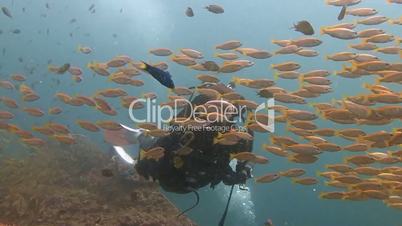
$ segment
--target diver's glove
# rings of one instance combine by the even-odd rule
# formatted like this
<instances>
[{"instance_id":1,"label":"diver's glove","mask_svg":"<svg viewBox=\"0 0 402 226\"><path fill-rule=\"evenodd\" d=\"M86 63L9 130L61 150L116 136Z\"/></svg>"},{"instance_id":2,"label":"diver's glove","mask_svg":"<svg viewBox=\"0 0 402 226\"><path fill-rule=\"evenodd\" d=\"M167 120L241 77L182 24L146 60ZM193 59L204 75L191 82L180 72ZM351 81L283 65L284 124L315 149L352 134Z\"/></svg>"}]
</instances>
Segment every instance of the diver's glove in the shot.
<instances>
[{"instance_id":1,"label":"diver's glove","mask_svg":"<svg viewBox=\"0 0 402 226\"><path fill-rule=\"evenodd\" d=\"M133 165L137 164L135 159L139 156L139 151L142 149L148 149L156 142L156 138L151 136L147 136L144 134L145 130L143 129L137 129L131 128L125 125L121 124L123 128L117 131L104 131L104 138L106 142L112 145L114 150L122 160L129 164Z\"/></svg>"}]
</instances>

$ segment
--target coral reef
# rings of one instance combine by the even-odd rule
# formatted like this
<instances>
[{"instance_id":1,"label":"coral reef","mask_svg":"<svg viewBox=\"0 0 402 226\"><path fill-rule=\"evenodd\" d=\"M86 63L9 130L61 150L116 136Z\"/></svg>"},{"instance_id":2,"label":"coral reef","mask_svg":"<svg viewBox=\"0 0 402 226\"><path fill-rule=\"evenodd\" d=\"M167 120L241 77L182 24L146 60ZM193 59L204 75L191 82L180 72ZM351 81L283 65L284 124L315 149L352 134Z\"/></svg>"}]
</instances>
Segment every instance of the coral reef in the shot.
<instances>
[{"instance_id":1,"label":"coral reef","mask_svg":"<svg viewBox=\"0 0 402 226\"><path fill-rule=\"evenodd\" d=\"M158 185L144 180L135 176L129 180L121 175L111 158L97 147L84 138L80 138L78 144L66 146L54 143L50 143L43 148L37 150L33 150L31 155L20 158L11 157L3 153L0 158L0 225L5 224L24 226L35 225L47 226L60 225L83 226L89 225L124 226L191 226L196 225L184 217L176 218L179 210L169 203L159 191ZM16 147L16 144L10 143L6 148ZM4 134L0 134L4 140Z\"/></svg>"}]
</instances>

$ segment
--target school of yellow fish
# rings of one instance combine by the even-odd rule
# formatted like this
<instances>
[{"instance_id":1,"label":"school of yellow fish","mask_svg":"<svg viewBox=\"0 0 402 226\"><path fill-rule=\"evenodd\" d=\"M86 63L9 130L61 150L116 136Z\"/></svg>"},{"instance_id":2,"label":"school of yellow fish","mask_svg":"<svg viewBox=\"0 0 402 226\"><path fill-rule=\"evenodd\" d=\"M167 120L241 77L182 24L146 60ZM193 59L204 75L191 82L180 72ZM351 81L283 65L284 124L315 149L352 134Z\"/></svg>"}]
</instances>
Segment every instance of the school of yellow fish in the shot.
<instances>
[{"instance_id":1,"label":"school of yellow fish","mask_svg":"<svg viewBox=\"0 0 402 226\"><path fill-rule=\"evenodd\" d=\"M378 29L374 26L387 22L393 26L402 25L402 18L395 19L377 15L377 10L372 8L360 8L356 6L362 0L326 0L327 4L333 6L348 6L346 15L359 17L356 23L345 23L321 27L320 34L343 40L350 51L339 52L326 56L327 60L350 64L332 73L324 68L300 73L302 66L295 61L274 64L268 69L273 71L272 79L265 78L257 79L242 78L233 76L232 80L235 84L253 89L263 98L274 98L277 104L271 108L277 112L275 123L286 123L286 130L301 139L270 134L268 142L261 147L268 154L282 157L293 163L304 164L312 164L319 160L319 155L325 152L349 152L343 163L327 165L325 171L317 172L317 176L304 176L306 172L303 168L293 168L256 177L257 183L270 183L285 177L291 178L296 183L302 185L313 185L320 182L319 178L327 179L326 185L338 189L333 192L324 192L319 196L324 199L357 200L380 199L389 207L402 210L402 127L400 127L402 118L402 59L401 38L396 34L391 34L382 29ZM42 109L38 107L21 107L27 102L37 103L41 97L30 87L23 82L27 79L21 74L12 74L9 80L0 80L0 87L20 94L23 103L6 96L1 96L2 108L0 112L0 129L19 136L23 144L37 148L45 145L49 138L65 144L75 144L76 140L68 126L53 121L40 125L34 125L31 130L25 130L14 124L7 122L15 117L13 111L22 111L31 117L40 117L63 114L63 104L79 107L90 107L106 116L116 116L119 112L106 99L111 98L120 98L122 108L129 108L131 103L138 98L157 98L156 92L147 92L140 96L130 96L124 88L112 88L99 90L91 96L75 95L59 92L54 95L59 101L57 105L48 109ZM301 37L293 40L271 40L280 47L271 53L264 49L245 47L237 40L231 40L214 46L218 52L214 55L217 62L210 60L205 62L203 53L198 50L183 47L178 54L167 48L157 48L149 50L150 54L162 57L170 57L170 61L204 73L195 76L202 83L217 83L223 80L227 81L227 75L254 66L256 62L283 54L293 54L297 57L316 57L320 54L312 48L324 44L318 37ZM150 78L144 74L140 80L142 62L133 61L129 56L121 55L113 58L106 62L89 62L86 66L92 72L120 86L125 84L128 88L143 86ZM199 87L195 89L176 87L168 97L168 101L159 105L174 106L174 101L187 98L194 93L206 95L215 100L204 105L221 105L246 106L251 116L258 105L255 101L246 99L239 92ZM375 81L371 84L362 84L367 92L354 96L349 96L321 103L315 103L313 99L332 92L330 76L339 76L350 79L371 76ZM110 120L93 121L86 119L77 119L76 124L88 132L98 132L102 130L119 130L123 127L117 122ZM80 83L84 81L84 70L80 66L66 65L48 65L49 72L56 74L70 73L74 82ZM235 144L241 140L253 140L253 136L248 133L240 131L229 131L216 137L214 142L224 145ZM257 114L247 118L245 125L248 129L258 133L268 133L258 122L267 123L268 115ZM239 152L230 158L261 164L268 164L268 158L248 152ZM148 135L158 137L165 136L170 133L157 127L153 123L143 123L136 126L147 130ZM165 149L158 147L150 150L142 151L140 157L157 160L164 156ZM300 88L294 91L290 91L275 85L279 79L293 80L300 83ZM398 127L389 131L378 130L374 132L368 132L358 127L365 126L375 127L392 124ZM342 129L322 128L317 126L316 120L324 120L343 125ZM176 151L175 167L181 167L180 156L190 153L191 149L185 147ZM215 111L201 113L201 117L213 120L226 117ZM199 121L192 120L184 122L177 120L171 122L182 126L199 125ZM92 48L80 45L77 50L81 54L92 54ZM381 60L381 54L395 55L395 62L388 62ZM401 7L402 0L387 0L391 7ZM341 139L351 144L341 145L331 142L332 138ZM163 62L153 65L163 70L168 69L168 62ZM144 104L138 103L132 107L137 110L144 108ZM347 40L360 40L359 44L349 44ZM310 110L296 109L301 105L306 105ZM354 50L368 53L355 53Z\"/></svg>"}]
</instances>

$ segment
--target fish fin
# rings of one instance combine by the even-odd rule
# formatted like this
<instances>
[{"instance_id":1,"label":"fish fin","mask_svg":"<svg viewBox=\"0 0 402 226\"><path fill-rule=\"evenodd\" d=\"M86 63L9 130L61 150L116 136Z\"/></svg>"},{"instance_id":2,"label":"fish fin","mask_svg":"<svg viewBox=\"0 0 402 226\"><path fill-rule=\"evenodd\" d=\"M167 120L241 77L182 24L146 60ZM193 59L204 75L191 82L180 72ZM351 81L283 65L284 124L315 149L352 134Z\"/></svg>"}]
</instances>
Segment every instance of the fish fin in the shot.
<instances>
[{"instance_id":1,"label":"fish fin","mask_svg":"<svg viewBox=\"0 0 402 226\"><path fill-rule=\"evenodd\" d=\"M274 74L273 78L274 76L274 80L278 80L279 78L279 72L277 71L275 71Z\"/></svg>"},{"instance_id":2,"label":"fish fin","mask_svg":"<svg viewBox=\"0 0 402 226\"><path fill-rule=\"evenodd\" d=\"M352 66L351 71L354 71L358 69L358 64L354 61L350 62L352 63ZM345 68L346 70L346 67Z\"/></svg>"},{"instance_id":3,"label":"fish fin","mask_svg":"<svg viewBox=\"0 0 402 226\"><path fill-rule=\"evenodd\" d=\"M90 62L85 66L90 69L93 67L93 61Z\"/></svg>"},{"instance_id":4,"label":"fish fin","mask_svg":"<svg viewBox=\"0 0 402 226\"><path fill-rule=\"evenodd\" d=\"M141 149L140 151L139 160L144 160L142 159L146 158L146 154L145 150Z\"/></svg>"},{"instance_id":5,"label":"fish fin","mask_svg":"<svg viewBox=\"0 0 402 226\"><path fill-rule=\"evenodd\" d=\"M328 27L323 26L321 27L320 28L320 35L324 35L325 33L325 29Z\"/></svg>"},{"instance_id":6,"label":"fish fin","mask_svg":"<svg viewBox=\"0 0 402 226\"><path fill-rule=\"evenodd\" d=\"M363 88L370 90L371 90L372 87L373 86L368 83L363 83L362 85L362 89Z\"/></svg>"},{"instance_id":7,"label":"fish fin","mask_svg":"<svg viewBox=\"0 0 402 226\"><path fill-rule=\"evenodd\" d=\"M141 61L142 64L138 67L143 70L147 70L149 65L143 61Z\"/></svg>"},{"instance_id":8,"label":"fish fin","mask_svg":"<svg viewBox=\"0 0 402 226\"><path fill-rule=\"evenodd\" d=\"M245 124L245 125L249 125L253 123L253 114L250 112L247 113L247 118Z\"/></svg>"},{"instance_id":9,"label":"fish fin","mask_svg":"<svg viewBox=\"0 0 402 226\"><path fill-rule=\"evenodd\" d=\"M291 128L290 120L287 120L286 123L286 130L289 130L290 126Z\"/></svg>"},{"instance_id":10,"label":"fish fin","mask_svg":"<svg viewBox=\"0 0 402 226\"><path fill-rule=\"evenodd\" d=\"M238 85L239 83L240 85L241 78L234 76L236 77L232 77L232 82L233 82Z\"/></svg>"},{"instance_id":11,"label":"fish fin","mask_svg":"<svg viewBox=\"0 0 402 226\"><path fill-rule=\"evenodd\" d=\"M299 82L300 85L300 83L303 84L304 83L304 79L305 79L304 75L300 75L298 78Z\"/></svg>"}]
</instances>

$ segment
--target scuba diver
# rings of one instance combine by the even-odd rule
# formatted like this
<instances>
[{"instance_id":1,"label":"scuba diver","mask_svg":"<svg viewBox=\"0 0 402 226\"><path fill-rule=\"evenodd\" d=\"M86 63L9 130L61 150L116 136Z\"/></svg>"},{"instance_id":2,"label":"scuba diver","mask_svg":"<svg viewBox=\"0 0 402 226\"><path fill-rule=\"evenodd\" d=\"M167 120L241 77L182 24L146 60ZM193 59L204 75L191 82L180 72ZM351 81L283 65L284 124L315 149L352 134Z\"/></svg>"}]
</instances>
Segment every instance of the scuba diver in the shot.
<instances>
[{"instance_id":1,"label":"scuba diver","mask_svg":"<svg viewBox=\"0 0 402 226\"><path fill-rule=\"evenodd\" d=\"M238 161L234 170L231 166L231 155L242 152L252 152L252 141L248 140L241 140L235 144L225 145L215 142L219 132L223 133L228 131L200 130L182 130L170 129L168 136L157 137L153 137L146 134L146 130L142 129L135 129L122 125L124 129L120 131L105 131L105 140L109 143L113 145L115 151L120 157L133 166L137 174L149 180L157 181L160 186L166 191L180 194L195 193L197 200L193 206L183 211L179 216L185 213L198 205L199 201L198 189L209 185L212 189L221 182L226 185L231 186L230 194L221 220L218 226L223 226L228 209L234 186L238 184L242 190L247 179L251 178L251 173L252 165L246 161ZM141 158L141 150L149 150L156 147L161 147L165 150L163 156L157 160L153 159ZM200 88L210 88L223 93L233 92L234 84L224 85L225 84L205 83ZM201 94L195 97L191 96L190 101L193 106L198 106L206 103L212 99L205 95ZM225 128L236 128L239 126L234 123L224 122L213 122L210 126ZM192 106L185 106L175 117L189 117L191 114ZM235 115L232 117L244 117L240 112L240 115ZM250 130L249 135L254 136ZM133 156L137 155L137 158L133 158Z\"/></svg>"}]
</instances>

